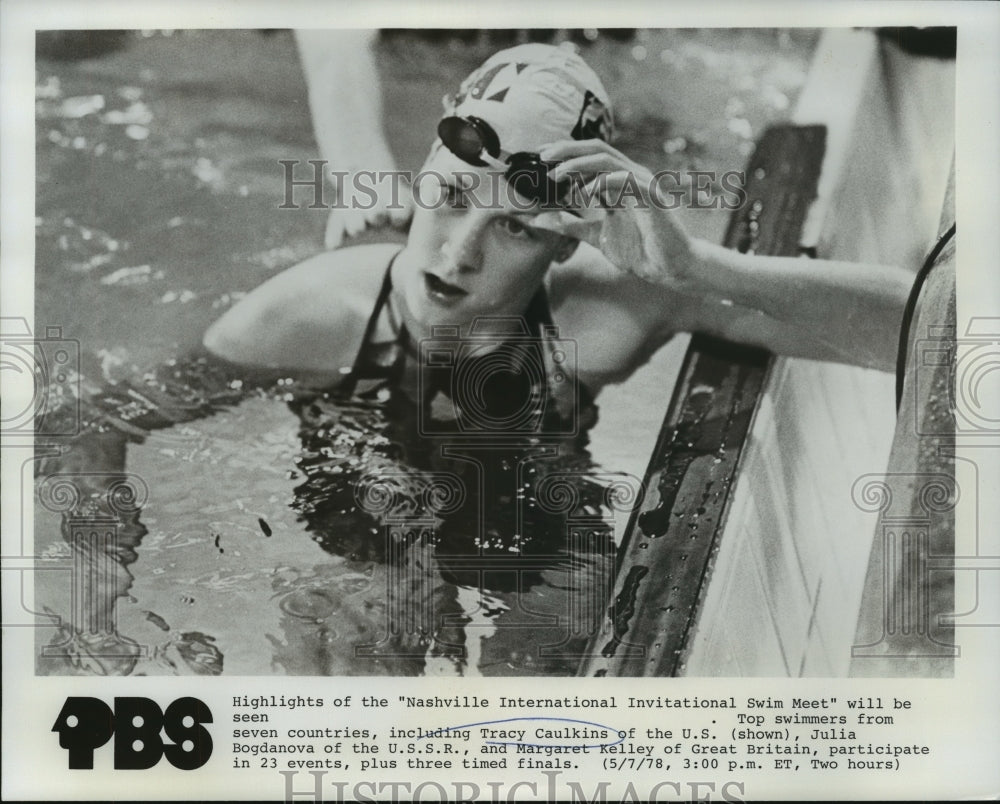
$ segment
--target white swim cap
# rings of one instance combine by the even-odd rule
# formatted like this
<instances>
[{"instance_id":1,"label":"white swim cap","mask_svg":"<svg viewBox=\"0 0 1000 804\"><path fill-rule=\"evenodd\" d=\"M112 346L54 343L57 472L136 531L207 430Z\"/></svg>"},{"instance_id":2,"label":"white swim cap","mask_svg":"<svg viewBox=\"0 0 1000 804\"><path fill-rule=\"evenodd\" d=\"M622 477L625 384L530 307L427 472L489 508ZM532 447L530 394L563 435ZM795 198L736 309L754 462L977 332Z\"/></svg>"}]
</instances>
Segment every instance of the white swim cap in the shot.
<instances>
[{"instance_id":1,"label":"white swim cap","mask_svg":"<svg viewBox=\"0 0 1000 804\"><path fill-rule=\"evenodd\" d=\"M607 93L598 77L579 55L569 49L539 43L522 45L500 51L492 56L463 81L457 93L444 99L446 116L474 116L486 121L496 132L506 152L536 151L545 144L564 139L611 139L613 124Z\"/></svg>"}]
</instances>

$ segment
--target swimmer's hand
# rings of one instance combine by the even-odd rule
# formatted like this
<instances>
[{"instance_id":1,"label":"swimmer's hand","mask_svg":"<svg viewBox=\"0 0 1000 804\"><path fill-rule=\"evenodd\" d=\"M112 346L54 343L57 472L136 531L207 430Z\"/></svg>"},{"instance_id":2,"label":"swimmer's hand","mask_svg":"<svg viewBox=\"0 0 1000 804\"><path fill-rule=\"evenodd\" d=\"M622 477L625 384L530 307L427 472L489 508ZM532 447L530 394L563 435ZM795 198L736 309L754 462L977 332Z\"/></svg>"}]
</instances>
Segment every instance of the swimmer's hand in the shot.
<instances>
[{"instance_id":1,"label":"swimmer's hand","mask_svg":"<svg viewBox=\"0 0 1000 804\"><path fill-rule=\"evenodd\" d=\"M573 185L566 210L543 212L533 220L532 225L582 240L601 250L611 263L648 281L674 286L683 286L693 280L695 259L690 238L674 215L654 195L654 180L651 172L601 140L566 140L547 145L539 151L542 159L561 163L551 173L553 180L569 179Z\"/></svg>"},{"instance_id":2,"label":"swimmer's hand","mask_svg":"<svg viewBox=\"0 0 1000 804\"><path fill-rule=\"evenodd\" d=\"M392 175L393 171L381 171L382 181L378 180L379 172L367 171L362 174L349 174L335 187L336 201L327 220L323 244L328 250L338 248L346 237L354 237L369 229L375 229L387 226L402 229L408 225L413 213L412 190L409 183L400 174Z\"/></svg>"}]
</instances>

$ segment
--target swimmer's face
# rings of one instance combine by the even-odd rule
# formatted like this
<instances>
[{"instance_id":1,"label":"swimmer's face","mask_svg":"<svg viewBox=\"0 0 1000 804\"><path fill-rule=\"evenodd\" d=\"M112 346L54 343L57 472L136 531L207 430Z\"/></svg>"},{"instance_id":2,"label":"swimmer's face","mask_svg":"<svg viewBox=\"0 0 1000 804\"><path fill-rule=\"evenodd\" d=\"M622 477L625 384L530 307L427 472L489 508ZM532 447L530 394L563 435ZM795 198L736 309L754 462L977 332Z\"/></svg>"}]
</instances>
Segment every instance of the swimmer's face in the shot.
<instances>
[{"instance_id":1,"label":"swimmer's face","mask_svg":"<svg viewBox=\"0 0 1000 804\"><path fill-rule=\"evenodd\" d=\"M414 190L417 200L407 244L393 266L393 284L402 299L408 326L427 336L432 325L447 324L466 327L477 317L521 315L540 286L550 263L568 258L577 243L570 238L531 225L539 210L514 192L497 172L470 166L440 146L433 151Z\"/></svg>"}]
</instances>

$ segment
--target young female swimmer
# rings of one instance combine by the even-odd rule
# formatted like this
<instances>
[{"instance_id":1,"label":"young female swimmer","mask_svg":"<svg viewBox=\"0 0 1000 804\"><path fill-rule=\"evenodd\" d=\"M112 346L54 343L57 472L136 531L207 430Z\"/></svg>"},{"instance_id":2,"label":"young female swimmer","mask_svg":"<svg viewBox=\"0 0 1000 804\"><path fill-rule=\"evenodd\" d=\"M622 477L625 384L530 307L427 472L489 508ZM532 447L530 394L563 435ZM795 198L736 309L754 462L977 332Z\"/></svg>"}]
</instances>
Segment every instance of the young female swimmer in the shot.
<instances>
[{"instance_id":1,"label":"young female swimmer","mask_svg":"<svg viewBox=\"0 0 1000 804\"><path fill-rule=\"evenodd\" d=\"M482 336L517 315L532 325L551 323L577 344L577 378L592 391L626 377L677 331L700 332L768 349L777 354L843 362L892 371L897 333L912 278L903 268L745 255L688 236L672 211L656 199L652 174L609 145L611 114L602 83L578 55L560 48L534 43L498 52L471 74L450 100L415 193L443 192L447 203L416 203L406 245L364 245L320 254L279 274L246 296L210 328L203 339L208 350L229 361L261 367L352 375L365 363L393 367L393 381L412 397L417 383L415 344L445 324ZM557 209L543 202L569 179L605 203ZM613 202L627 185L624 203Z\"/></svg>"}]
</instances>

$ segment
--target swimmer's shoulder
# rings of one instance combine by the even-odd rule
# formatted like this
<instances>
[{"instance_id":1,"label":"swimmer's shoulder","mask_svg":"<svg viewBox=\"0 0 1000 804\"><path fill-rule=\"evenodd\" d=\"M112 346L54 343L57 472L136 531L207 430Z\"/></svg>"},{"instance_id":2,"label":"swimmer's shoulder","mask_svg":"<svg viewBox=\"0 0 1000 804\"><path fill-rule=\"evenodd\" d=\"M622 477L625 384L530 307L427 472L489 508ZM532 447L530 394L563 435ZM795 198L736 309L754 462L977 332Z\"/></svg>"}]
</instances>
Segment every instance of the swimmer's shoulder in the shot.
<instances>
[{"instance_id":1,"label":"swimmer's shoulder","mask_svg":"<svg viewBox=\"0 0 1000 804\"><path fill-rule=\"evenodd\" d=\"M399 250L399 244L368 244L321 253L281 272L249 293L208 328L203 339L204 347L226 361L253 367L325 372L334 371L353 362L390 260Z\"/></svg>"},{"instance_id":2,"label":"swimmer's shoulder","mask_svg":"<svg viewBox=\"0 0 1000 804\"><path fill-rule=\"evenodd\" d=\"M677 331L683 328L684 318L674 295L612 265L596 250L582 243L574 256L565 263L553 266L548 276L548 293L554 322L559 328L560 337L572 338L577 344L578 376L594 393L606 384L622 382Z\"/></svg>"}]
</instances>

